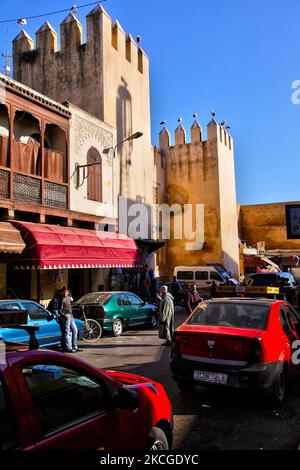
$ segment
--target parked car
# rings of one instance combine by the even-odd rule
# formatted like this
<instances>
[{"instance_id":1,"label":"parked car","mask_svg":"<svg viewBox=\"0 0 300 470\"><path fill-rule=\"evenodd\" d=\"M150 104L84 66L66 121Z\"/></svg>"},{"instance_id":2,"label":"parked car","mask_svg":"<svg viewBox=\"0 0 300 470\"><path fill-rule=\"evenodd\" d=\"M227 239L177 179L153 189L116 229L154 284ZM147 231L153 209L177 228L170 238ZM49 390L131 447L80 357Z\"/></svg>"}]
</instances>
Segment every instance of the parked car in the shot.
<instances>
[{"instance_id":1,"label":"parked car","mask_svg":"<svg viewBox=\"0 0 300 470\"><path fill-rule=\"evenodd\" d=\"M238 285L238 282L234 279L229 277L227 271L222 272L222 271L218 266L218 270L215 266L177 266L174 270L174 274L180 282L185 282L189 287L195 284L199 290L206 290L210 289L213 283L218 286L223 284L234 285Z\"/></svg>"},{"instance_id":2,"label":"parked car","mask_svg":"<svg viewBox=\"0 0 300 470\"><path fill-rule=\"evenodd\" d=\"M115 336L120 336L124 330L134 326L138 326L145 325L154 328L157 326L158 318L158 309L156 305L143 302L137 295L130 292L94 292L86 295L82 297L73 304L73 313L76 318L80 318L82 314L82 307L88 310L88 317L93 318L92 314L103 325L103 329L110 332Z\"/></svg>"},{"instance_id":3,"label":"parked car","mask_svg":"<svg viewBox=\"0 0 300 470\"><path fill-rule=\"evenodd\" d=\"M286 300L293 305L296 305L297 299L296 290L296 281L292 273L288 272L276 272L274 273L256 273L248 274L245 276L243 284L249 287L259 286L278 287L280 290L280 297Z\"/></svg>"},{"instance_id":4,"label":"parked car","mask_svg":"<svg viewBox=\"0 0 300 470\"><path fill-rule=\"evenodd\" d=\"M287 380L298 371L298 366L292 362L292 346L294 341L299 339L300 329L300 322L298 314L290 305L283 301L264 299L214 299L201 303L192 314L175 332L171 348L170 364L173 377L182 391L189 390L196 385L217 385L236 388L245 388L271 392L274 404L281 404L284 398Z\"/></svg>"},{"instance_id":5,"label":"parked car","mask_svg":"<svg viewBox=\"0 0 300 470\"><path fill-rule=\"evenodd\" d=\"M27 325L36 325L40 328L36 333L37 340L40 347L47 347L61 344L61 331L58 323L50 312L42 306L35 302L28 300L0 300L0 310L6 310L27 311ZM24 345L28 345L29 341L29 336L26 331L9 328L0 329L0 339L7 343ZM78 338L82 339L85 334L83 321L76 319L75 322L78 329Z\"/></svg>"},{"instance_id":6,"label":"parked car","mask_svg":"<svg viewBox=\"0 0 300 470\"><path fill-rule=\"evenodd\" d=\"M162 385L156 382L134 374L97 369L78 359L53 351L37 351L9 352L6 356L6 364L0 363L0 450L11 450L15 449L44 451L61 450L97 450L102 449L106 451L151 450L171 450L173 437L173 420L170 402Z\"/></svg>"}]
</instances>

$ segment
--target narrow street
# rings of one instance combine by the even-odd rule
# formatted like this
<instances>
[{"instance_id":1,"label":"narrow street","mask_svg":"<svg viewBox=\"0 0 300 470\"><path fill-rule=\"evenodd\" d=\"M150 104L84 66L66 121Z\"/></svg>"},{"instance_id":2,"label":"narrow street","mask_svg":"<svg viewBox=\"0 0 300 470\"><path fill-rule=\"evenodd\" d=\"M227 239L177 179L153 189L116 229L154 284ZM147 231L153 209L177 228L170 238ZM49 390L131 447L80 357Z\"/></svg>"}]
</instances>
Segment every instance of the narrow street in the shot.
<instances>
[{"instance_id":1,"label":"narrow street","mask_svg":"<svg viewBox=\"0 0 300 470\"><path fill-rule=\"evenodd\" d=\"M266 399L251 396L244 392L199 387L189 394L182 394L177 388L170 375L169 366L169 348L161 345L163 341L158 338L156 330L132 330L124 333L122 337L116 338L106 335L97 343L93 344L81 343L80 347L85 351L76 355L95 366L131 372L154 379L162 383L166 389L172 403L175 421L175 436L174 449L181 450L291 450L296 449L300 441L300 376L290 384L284 407L280 410L275 410L269 407ZM176 312L176 323L180 324L184 317L184 313Z\"/></svg>"}]
</instances>

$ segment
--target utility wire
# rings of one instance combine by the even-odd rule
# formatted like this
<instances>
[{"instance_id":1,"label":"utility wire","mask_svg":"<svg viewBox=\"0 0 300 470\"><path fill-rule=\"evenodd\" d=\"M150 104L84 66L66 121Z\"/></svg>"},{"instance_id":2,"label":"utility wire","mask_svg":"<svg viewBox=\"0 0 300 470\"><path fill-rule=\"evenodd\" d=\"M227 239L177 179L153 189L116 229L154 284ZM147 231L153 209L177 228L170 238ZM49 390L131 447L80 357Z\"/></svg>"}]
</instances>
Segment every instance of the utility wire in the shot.
<instances>
[{"instance_id":1,"label":"utility wire","mask_svg":"<svg viewBox=\"0 0 300 470\"><path fill-rule=\"evenodd\" d=\"M48 13L41 14L33 16L24 16L21 18L26 18L26 20L34 19L58 14L63 13L68 11L72 11L73 6L70 8L61 10ZM107 0L99 0L96 2L94 2L78 6L74 6L74 8L79 9L86 7L95 5L107 1ZM20 18L19 16L19 18L6 20L0 20L0 23L7 23L18 22Z\"/></svg>"}]
</instances>

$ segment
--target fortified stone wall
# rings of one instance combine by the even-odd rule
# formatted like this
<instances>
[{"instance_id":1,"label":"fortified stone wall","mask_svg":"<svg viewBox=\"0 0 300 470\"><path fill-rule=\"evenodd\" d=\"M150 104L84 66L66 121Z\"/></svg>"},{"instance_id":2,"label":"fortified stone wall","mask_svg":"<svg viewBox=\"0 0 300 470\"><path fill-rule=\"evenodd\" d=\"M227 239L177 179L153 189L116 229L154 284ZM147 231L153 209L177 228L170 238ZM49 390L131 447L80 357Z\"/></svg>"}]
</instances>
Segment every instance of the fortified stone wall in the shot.
<instances>
[{"instance_id":1,"label":"fortified stone wall","mask_svg":"<svg viewBox=\"0 0 300 470\"><path fill-rule=\"evenodd\" d=\"M14 78L36 90L52 98L62 102L68 101L100 119L117 130L115 143L120 142L139 130L143 134L142 138L119 145L116 156L115 179L116 194L120 194L133 200L137 200L151 204L153 195L153 185L155 180L151 139L149 83L149 61L145 53L135 42L130 34L126 34L118 22L113 22L100 4L87 15L87 42L83 44L83 28L76 16L70 13L60 25L60 50L57 49L57 33L47 21L36 33L35 46L33 41L24 30L14 39L13 46Z\"/></svg>"},{"instance_id":2,"label":"fortified stone wall","mask_svg":"<svg viewBox=\"0 0 300 470\"><path fill-rule=\"evenodd\" d=\"M167 244L166 270L171 275L175 266L182 265L203 265L214 262L224 264L227 269L231 270L233 275L238 276L239 272L238 236L233 151L233 141L225 129L212 120L207 127L207 140L203 142L202 129L196 120L191 128L191 142L187 144L185 130L180 123L175 132L175 146L171 145L169 132L164 128L160 134L160 152L165 156L166 168L165 172L167 201L169 205L176 204L204 204L204 249L191 250L187 249L188 239L171 239ZM195 230L195 210L192 217Z\"/></svg>"},{"instance_id":3,"label":"fortified stone wall","mask_svg":"<svg viewBox=\"0 0 300 470\"><path fill-rule=\"evenodd\" d=\"M293 249L300 250L300 240L294 239L287 239L285 208L286 204L300 204L300 202L290 202L286 203L278 203L240 206L240 221L241 231L240 238L246 241L247 245L250 246L256 247L258 242L265 242L265 246L267 250L278 249Z\"/></svg>"}]
</instances>

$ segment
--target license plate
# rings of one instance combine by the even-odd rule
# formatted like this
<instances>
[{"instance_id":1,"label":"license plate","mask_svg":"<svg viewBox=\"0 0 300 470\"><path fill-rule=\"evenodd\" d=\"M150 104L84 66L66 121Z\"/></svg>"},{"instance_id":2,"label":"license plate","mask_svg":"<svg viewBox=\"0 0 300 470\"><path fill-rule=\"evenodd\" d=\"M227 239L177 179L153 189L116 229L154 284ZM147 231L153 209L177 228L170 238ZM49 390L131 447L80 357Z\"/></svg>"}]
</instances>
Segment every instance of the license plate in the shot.
<instances>
[{"instance_id":1,"label":"license plate","mask_svg":"<svg viewBox=\"0 0 300 470\"><path fill-rule=\"evenodd\" d=\"M221 384L226 384L228 380L228 374L210 372L206 372L194 370L194 380L210 383Z\"/></svg>"}]
</instances>

